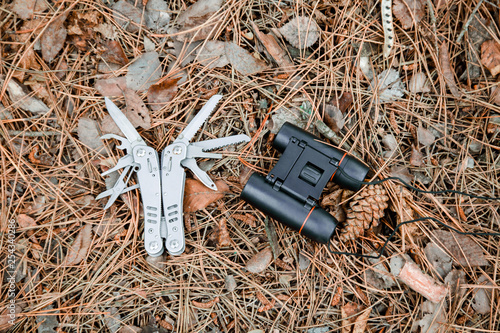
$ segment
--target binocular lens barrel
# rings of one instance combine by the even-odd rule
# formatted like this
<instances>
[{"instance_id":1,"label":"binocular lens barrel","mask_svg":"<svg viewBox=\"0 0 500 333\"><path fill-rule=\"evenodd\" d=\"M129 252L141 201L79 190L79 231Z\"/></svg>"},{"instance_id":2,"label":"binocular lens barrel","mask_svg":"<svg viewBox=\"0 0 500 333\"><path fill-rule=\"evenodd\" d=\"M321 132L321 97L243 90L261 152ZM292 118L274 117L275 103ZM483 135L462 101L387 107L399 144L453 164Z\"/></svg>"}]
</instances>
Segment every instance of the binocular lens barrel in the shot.
<instances>
[{"instance_id":1,"label":"binocular lens barrel","mask_svg":"<svg viewBox=\"0 0 500 333\"><path fill-rule=\"evenodd\" d=\"M265 178L255 173L250 178L241 193L241 198L256 208L268 215L316 242L327 243L332 237L338 222L334 217L320 207L314 206L311 208L306 208L303 202L301 202L282 192L274 190L272 186L266 182Z\"/></svg>"}]
</instances>

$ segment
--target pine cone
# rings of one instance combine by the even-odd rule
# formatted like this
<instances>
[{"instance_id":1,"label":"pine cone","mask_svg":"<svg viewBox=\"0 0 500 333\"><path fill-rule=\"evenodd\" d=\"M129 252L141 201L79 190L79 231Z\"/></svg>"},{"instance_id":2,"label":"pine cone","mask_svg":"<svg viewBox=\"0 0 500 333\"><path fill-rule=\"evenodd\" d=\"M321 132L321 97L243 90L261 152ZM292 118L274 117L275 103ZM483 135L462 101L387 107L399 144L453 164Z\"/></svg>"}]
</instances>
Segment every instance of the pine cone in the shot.
<instances>
[{"instance_id":1,"label":"pine cone","mask_svg":"<svg viewBox=\"0 0 500 333\"><path fill-rule=\"evenodd\" d=\"M384 216L384 211L388 206L388 202L389 198L386 191L382 186L377 184L378 185L368 185L358 194L357 194L349 204L346 213L347 217L345 225L340 236L340 240L344 242L350 240L354 240L359 236L363 234L365 229L378 226L380 218Z\"/></svg>"}]
</instances>

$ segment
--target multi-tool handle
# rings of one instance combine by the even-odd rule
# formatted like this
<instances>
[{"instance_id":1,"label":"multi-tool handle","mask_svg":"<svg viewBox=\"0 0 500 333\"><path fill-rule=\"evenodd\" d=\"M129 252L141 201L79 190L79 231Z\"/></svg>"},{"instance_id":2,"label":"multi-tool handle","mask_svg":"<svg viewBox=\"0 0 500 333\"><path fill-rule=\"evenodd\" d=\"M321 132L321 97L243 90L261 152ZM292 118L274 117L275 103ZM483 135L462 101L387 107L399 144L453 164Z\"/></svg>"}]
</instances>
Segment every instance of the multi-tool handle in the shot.
<instances>
[{"instance_id":1,"label":"multi-tool handle","mask_svg":"<svg viewBox=\"0 0 500 333\"><path fill-rule=\"evenodd\" d=\"M181 161L186 158L187 152L187 146L181 142L168 145L164 150L161 158L162 168L161 172L162 178L163 205L165 217L165 222L167 231L166 233L167 237L165 242L165 246L168 252L172 255L178 255L184 252L185 247L185 243L183 219L183 200L185 181L185 170L181 165Z\"/></svg>"},{"instance_id":2,"label":"multi-tool handle","mask_svg":"<svg viewBox=\"0 0 500 333\"><path fill-rule=\"evenodd\" d=\"M151 256L160 256L163 252L163 243L161 235L161 218L162 214L161 205L161 186L158 154L153 148L143 145L139 145L134 147L132 152L136 165L135 167L140 188L144 213L144 234L145 246L147 253Z\"/></svg>"}]
</instances>

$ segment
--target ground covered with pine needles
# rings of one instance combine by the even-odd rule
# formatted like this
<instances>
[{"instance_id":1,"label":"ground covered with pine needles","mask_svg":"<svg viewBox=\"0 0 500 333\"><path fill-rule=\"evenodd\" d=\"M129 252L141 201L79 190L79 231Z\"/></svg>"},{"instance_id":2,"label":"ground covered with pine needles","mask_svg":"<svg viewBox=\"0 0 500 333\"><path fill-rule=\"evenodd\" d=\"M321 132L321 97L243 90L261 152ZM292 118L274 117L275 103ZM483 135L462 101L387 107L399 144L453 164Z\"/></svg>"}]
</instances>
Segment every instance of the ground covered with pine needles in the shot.
<instances>
[{"instance_id":1,"label":"ground covered with pine needles","mask_svg":"<svg viewBox=\"0 0 500 333\"><path fill-rule=\"evenodd\" d=\"M281 155L271 146L274 137L285 120L294 123L365 162L372 170L372 180L396 175L421 190L455 190L486 197L500 197L499 170L500 97L496 79L500 66L499 9L497 1L398 0L382 1L174 0L99 1L3 0L0 9L0 140L1 252L0 329L13 332L312 332L499 332L499 237L484 235L461 236L430 220L402 226L380 260L333 254L324 245L313 242L271 219L238 198L251 172L268 173ZM118 133L105 108L103 96L109 96L127 115L149 146L161 152L176 137L205 102L216 93L224 98L194 140L246 134L253 139L247 144L222 148L223 159L198 161L217 184L219 191L210 192L188 172L184 202L186 251L180 256L148 257L143 244L143 215L139 189L123 194L107 211L95 197L114 184L119 174L101 177L123 154L112 140L100 140L100 134ZM428 216L461 231L475 233L500 232L498 202L455 194L420 194L402 187L399 181L389 181L354 193L329 183L319 203L341 222L332 244L333 250L369 254L378 251L397 223ZM432 287L432 296L414 286L420 281ZM407 264L416 270L407 276L400 266ZM9 323L12 307L16 318Z\"/></svg>"}]
</instances>

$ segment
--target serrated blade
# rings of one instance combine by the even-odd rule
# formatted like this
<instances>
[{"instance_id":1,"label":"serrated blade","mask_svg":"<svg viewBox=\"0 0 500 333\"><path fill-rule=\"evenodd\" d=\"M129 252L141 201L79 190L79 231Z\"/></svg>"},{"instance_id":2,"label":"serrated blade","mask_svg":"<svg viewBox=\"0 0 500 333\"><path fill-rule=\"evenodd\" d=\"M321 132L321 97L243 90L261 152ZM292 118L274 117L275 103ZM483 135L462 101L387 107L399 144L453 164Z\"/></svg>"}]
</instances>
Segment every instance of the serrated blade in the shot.
<instances>
[{"instance_id":1,"label":"serrated blade","mask_svg":"<svg viewBox=\"0 0 500 333\"><path fill-rule=\"evenodd\" d=\"M209 100L201 109L198 113L193 119L179 135L177 141L181 141L188 144L189 142L207 119L215 108L222 97L221 95L213 95Z\"/></svg>"},{"instance_id":2,"label":"serrated blade","mask_svg":"<svg viewBox=\"0 0 500 333\"><path fill-rule=\"evenodd\" d=\"M140 135L135 128L117 106L109 99L105 96L105 103L108 111L110 115L114 121L129 141L130 143L139 142L144 142Z\"/></svg>"},{"instance_id":3,"label":"serrated blade","mask_svg":"<svg viewBox=\"0 0 500 333\"><path fill-rule=\"evenodd\" d=\"M205 152L211 151L227 146L232 145L236 145L241 143L250 141L250 137L241 133L240 135L237 135L226 137L214 139L191 143L191 145L201 148Z\"/></svg>"}]
</instances>

